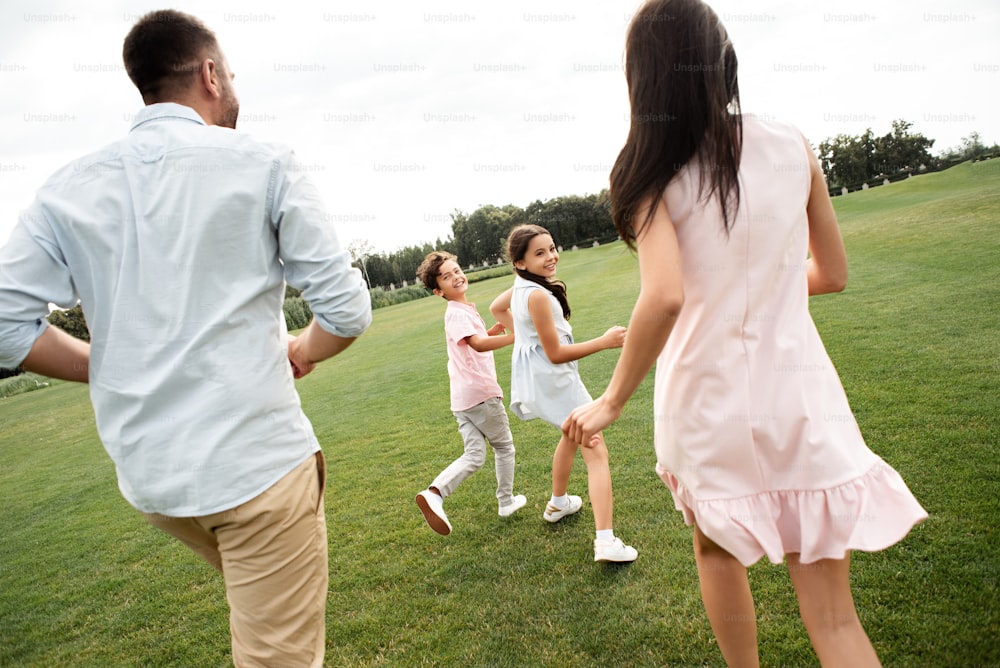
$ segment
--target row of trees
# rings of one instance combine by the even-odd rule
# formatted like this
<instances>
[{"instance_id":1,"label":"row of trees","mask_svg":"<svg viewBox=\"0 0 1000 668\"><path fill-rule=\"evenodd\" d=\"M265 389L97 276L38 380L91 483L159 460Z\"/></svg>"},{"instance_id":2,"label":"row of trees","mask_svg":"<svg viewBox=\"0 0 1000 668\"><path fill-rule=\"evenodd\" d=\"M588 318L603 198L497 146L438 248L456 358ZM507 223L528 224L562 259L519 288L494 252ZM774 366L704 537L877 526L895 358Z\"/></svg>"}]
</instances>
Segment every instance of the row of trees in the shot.
<instances>
[{"instance_id":1,"label":"row of trees","mask_svg":"<svg viewBox=\"0 0 1000 668\"><path fill-rule=\"evenodd\" d=\"M611 221L609 195L605 190L597 194L559 197L548 201L536 201L523 208L510 204L503 206L485 205L469 214L456 210L452 215L452 237L446 240L406 247L391 253L375 253L366 241L355 242L350 249L357 266L364 270L369 285L391 289L414 283L417 267L428 252L438 249L455 253L464 266L483 266L502 262L503 243L510 229L522 223L535 223L551 230L557 243L565 247L588 245L616 239L616 234ZM936 158L929 153L935 141L912 131L913 123L900 119L892 122L892 131L878 137L869 128L860 137L841 134L820 143L817 149L830 191L839 194L843 189L856 190L867 184L880 184L887 178L893 180L912 174L946 168L964 160L976 160L989 155L1000 156L1000 146L985 147L976 132L963 139L961 147L948 150Z\"/></svg>"},{"instance_id":2,"label":"row of trees","mask_svg":"<svg viewBox=\"0 0 1000 668\"><path fill-rule=\"evenodd\" d=\"M979 134L975 132L963 139L961 147L950 149L936 158L929 153L935 141L912 131L913 123L900 119L892 122L892 132L882 136L876 136L870 128L858 136L840 134L819 144L818 153L828 185L832 192L838 193L845 188L850 191L862 188L864 184L880 183L887 178L891 180L912 174L946 168L965 160L977 160L990 155L1000 155L1000 147L988 148L982 144Z\"/></svg>"},{"instance_id":3,"label":"row of trees","mask_svg":"<svg viewBox=\"0 0 1000 668\"><path fill-rule=\"evenodd\" d=\"M452 237L444 241L438 239L433 245L409 246L392 253L375 253L366 241L354 242L349 248L357 266L362 269L370 286L397 287L414 283L417 266L431 250L444 250L455 254L464 266L482 266L502 263L505 240L511 229L520 224L537 224L551 231L556 242L565 247L591 245L596 241L601 243L618 238L611 220L609 199L605 190L600 193L580 196L565 196L545 201L538 200L523 208L510 204L502 207L485 205L468 214L458 210L452 214Z\"/></svg>"},{"instance_id":4,"label":"row of trees","mask_svg":"<svg viewBox=\"0 0 1000 668\"><path fill-rule=\"evenodd\" d=\"M991 146L986 146L982 141L980 133L972 132L969 136L963 137L959 146L944 150L937 159L939 168L946 168L965 161L978 161L983 159L1000 157L1000 145L995 143Z\"/></svg>"}]
</instances>

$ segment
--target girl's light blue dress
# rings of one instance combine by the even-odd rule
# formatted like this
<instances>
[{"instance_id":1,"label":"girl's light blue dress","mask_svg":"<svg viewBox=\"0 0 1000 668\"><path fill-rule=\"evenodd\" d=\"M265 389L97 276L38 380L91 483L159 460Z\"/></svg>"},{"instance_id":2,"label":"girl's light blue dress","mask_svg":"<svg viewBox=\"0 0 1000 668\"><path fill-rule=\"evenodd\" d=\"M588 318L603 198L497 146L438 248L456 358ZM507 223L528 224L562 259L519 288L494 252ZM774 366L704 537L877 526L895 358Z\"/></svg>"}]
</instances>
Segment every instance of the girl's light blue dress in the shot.
<instances>
[{"instance_id":1,"label":"girl's light blue dress","mask_svg":"<svg viewBox=\"0 0 1000 668\"><path fill-rule=\"evenodd\" d=\"M543 349L528 310L528 297L534 291L542 291L550 302L554 323L562 343L573 343L572 328L563 315L558 301L548 290L533 282L516 275L511 300L511 310L514 320L515 339L512 353L510 410L523 421L539 418L559 428L573 409L593 400L579 377L577 361L558 364L550 362Z\"/></svg>"}]
</instances>

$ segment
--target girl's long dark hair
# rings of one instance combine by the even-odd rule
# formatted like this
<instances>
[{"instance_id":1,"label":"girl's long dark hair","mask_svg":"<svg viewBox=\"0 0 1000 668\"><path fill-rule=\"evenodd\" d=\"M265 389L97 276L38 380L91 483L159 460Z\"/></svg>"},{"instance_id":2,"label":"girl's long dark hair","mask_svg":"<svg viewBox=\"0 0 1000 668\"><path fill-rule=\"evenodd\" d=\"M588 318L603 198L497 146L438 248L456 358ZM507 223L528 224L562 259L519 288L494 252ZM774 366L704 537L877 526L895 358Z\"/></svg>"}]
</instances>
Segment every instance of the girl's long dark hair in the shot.
<instances>
[{"instance_id":1,"label":"girl's long dark hair","mask_svg":"<svg viewBox=\"0 0 1000 668\"><path fill-rule=\"evenodd\" d=\"M726 232L731 228L740 202L738 175L742 143L742 122L740 113L736 54L726 32L714 11L700 0L649 0L633 18L626 41L625 66L631 109L630 131L610 174L611 217L619 234L633 249L638 236L652 218L656 202L675 175L694 157L700 162L700 196L718 196ZM645 198L652 198L654 206L643 210L638 209Z\"/></svg>"},{"instance_id":2,"label":"girl's long dark hair","mask_svg":"<svg viewBox=\"0 0 1000 668\"><path fill-rule=\"evenodd\" d=\"M508 258L511 263L524 259L529 245L532 239L543 234L551 236L548 230L539 225L519 225L512 229L508 236L506 249ZM562 281L550 279L516 267L513 268L516 274L527 280L537 283L550 292L557 300L561 306L564 318L569 319L570 313L566 286Z\"/></svg>"}]
</instances>

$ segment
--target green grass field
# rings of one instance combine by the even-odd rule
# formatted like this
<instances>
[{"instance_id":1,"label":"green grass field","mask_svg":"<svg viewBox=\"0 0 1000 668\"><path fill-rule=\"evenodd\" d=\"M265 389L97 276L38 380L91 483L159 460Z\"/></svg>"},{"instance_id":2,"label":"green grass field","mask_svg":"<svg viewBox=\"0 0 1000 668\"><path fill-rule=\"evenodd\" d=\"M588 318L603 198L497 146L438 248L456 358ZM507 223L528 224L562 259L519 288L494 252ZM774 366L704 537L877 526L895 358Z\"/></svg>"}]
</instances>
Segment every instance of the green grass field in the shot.
<instances>
[{"instance_id":1,"label":"green grass field","mask_svg":"<svg viewBox=\"0 0 1000 668\"><path fill-rule=\"evenodd\" d=\"M550 487L550 462L557 435L547 424L511 420L518 452L516 490L528 496L528 507L506 521L496 515L492 459L445 503L455 529L447 539L429 530L412 500L462 449L450 411L441 299L429 298L376 311L373 326L350 350L299 382L300 394L329 460L330 591L327 618L327 666L722 666L722 661L701 604L688 529L653 470L650 377L606 436L612 453L617 533L640 550L639 560L629 567L592 563L592 518L589 509L554 526L540 518ZM899 544L883 552L854 554L852 578L859 613L885 666L994 666L1000 663L1000 542L997 531L1000 508L1000 263L1000 161L955 168L835 199L852 267L846 292L812 299L812 311L871 448L898 469L931 516ZM117 492L113 467L97 439L86 386L60 383L0 400L0 666L229 666L228 612L221 578L181 546L148 526ZM626 324L638 287L635 257L619 243L563 254L559 273L569 286L577 338L596 336L612 324ZM763 561L749 571L757 605L762 663L772 666L816 666L785 569ZM607 351L581 361L583 378L596 396L609 378L618 353ZM484 315L490 299L510 283L501 277L469 286ZM501 385L509 391L509 348L496 353ZM585 468L578 458L570 490L585 495Z\"/></svg>"}]
</instances>

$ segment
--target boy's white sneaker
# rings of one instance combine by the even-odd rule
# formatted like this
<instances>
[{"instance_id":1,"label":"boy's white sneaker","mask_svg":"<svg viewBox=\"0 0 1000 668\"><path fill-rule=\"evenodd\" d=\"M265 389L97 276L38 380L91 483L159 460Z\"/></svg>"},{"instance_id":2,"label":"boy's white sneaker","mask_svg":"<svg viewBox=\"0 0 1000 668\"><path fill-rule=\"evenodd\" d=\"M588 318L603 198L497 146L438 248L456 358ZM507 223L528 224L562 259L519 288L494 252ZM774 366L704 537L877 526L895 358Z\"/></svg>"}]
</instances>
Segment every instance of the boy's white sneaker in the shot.
<instances>
[{"instance_id":1,"label":"boy's white sneaker","mask_svg":"<svg viewBox=\"0 0 1000 668\"><path fill-rule=\"evenodd\" d=\"M436 532L442 535L447 535L451 533L452 528L443 509L443 500L441 496L429 490L424 490L416 496L416 503L422 512L429 526Z\"/></svg>"},{"instance_id":2,"label":"boy's white sneaker","mask_svg":"<svg viewBox=\"0 0 1000 668\"><path fill-rule=\"evenodd\" d=\"M515 495L511 503L503 506L499 506L499 517L508 517L518 510L526 505L526 499L525 495Z\"/></svg>"},{"instance_id":3,"label":"boy's white sneaker","mask_svg":"<svg viewBox=\"0 0 1000 668\"><path fill-rule=\"evenodd\" d=\"M543 518L547 521L551 523L557 522L566 516L577 513L582 507L582 501L581 497L573 495L569 495L566 507L560 508L549 501L543 514Z\"/></svg>"},{"instance_id":4,"label":"boy's white sneaker","mask_svg":"<svg viewBox=\"0 0 1000 668\"><path fill-rule=\"evenodd\" d=\"M596 539L594 540L594 562L630 562L635 561L638 555L637 550L630 546L625 545L620 538L615 537L613 541L607 541Z\"/></svg>"}]
</instances>

